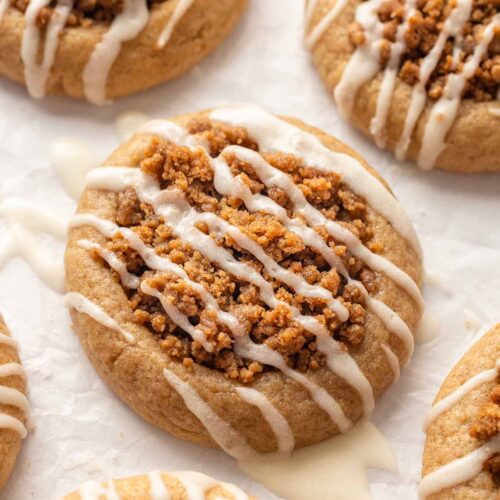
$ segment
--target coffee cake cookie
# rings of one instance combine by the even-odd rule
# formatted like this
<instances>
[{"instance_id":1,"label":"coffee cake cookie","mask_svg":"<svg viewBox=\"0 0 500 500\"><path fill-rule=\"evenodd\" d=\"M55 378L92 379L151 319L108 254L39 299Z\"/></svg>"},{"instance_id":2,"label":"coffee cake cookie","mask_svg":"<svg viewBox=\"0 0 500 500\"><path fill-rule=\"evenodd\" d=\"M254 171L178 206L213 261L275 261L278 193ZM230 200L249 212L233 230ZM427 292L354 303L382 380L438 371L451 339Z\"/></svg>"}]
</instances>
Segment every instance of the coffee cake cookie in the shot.
<instances>
[{"instance_id":1,"label":"coffee cake cookie","mask_svg":"<svg viewBox=\"0 0 500 500\"><path fill-rule=\"evenodd\" d=\"M350 429L355 421L370 414L377 399L399 375L399 366L408 362L413 350L413 333L422 313L420 247L412 225L383 180L360 156L332 137L297 120L278 117L251 105L224 108L150 123L90 175L76 215L72 221L66 256L68 298L75 330L94 366L121 398L146 419L177 436L205 445L218 446L238 458L253 452L285 451L317 442Z\"/></svg>"},{"instance_id":2,"label":"coffee cake cookie","mask_svg":"<svg viewBox=\"0 0 500 500\"><path fill-rule=\"evenodd\" d=\"M26 374L20 363L16 342L10 335L0 314L0 489L4 487L12 471L21 447L21 442L27 435L27 429L29 418L29 405L26 395Z\"/></svg>"},{"instance_id":3,"label":"coffee cake cookie","mask_svg":"<svg viewBox=\"0 0 500 500\"><path fill-rule=\"evenodd\" d=\"M102 482L94 481L83 484L78 490L66 496L63 500L93 500L97 498L104 500L177 500L193 499L206 500L251 500L253 499L237 487L231 484L218 481L198 472L187 471L168 473L156 471L149 474Z\"/></svg>"},{"instance_id":4,"label":"coffee cake cookie","mask_svg":"<svg viewBox=\"0 0 500 500\"><path fill-rule=\"evenodd\" d=\"M478 0L309 0L306 9L306 43L312 52L314 61L328 90L332 92L341 115L349 120L379 146L395 152L398 159L415 161L424 169L438 168L468 173L500 170L500 106L498 102L500 83L500 15L498 2Z\"/></svg>"},{"instance_id":5,"label":"coffee cake cookie","mask_svg":"<svg viewBox=\"0 0 500 500\"><path fill-rule=\"evenodd\" d=\"M496 500L500 492L500 323L476 342L455 366L445 381L438 394L426 421L427 436L423 461L423 479L419 488L420 498L439 499L457 499Z\"/></svg>"},{"instance_id":6,"label":"coffee cake cookie","mask_svg":"<svg viewBox=\"0 0 500 500\"><path fill-rule=\"evenodd\" d=\"M26 85L31 96L39 98L47 94L63 94L76 98L84 98L95 104L104 104L107 100L127 95L153 86L178 76L198 62L222 42L232 29L244 10L247 0L137 0L96 1L74 0L0 0L0 74Z\"/></svg>"}]
</instances>

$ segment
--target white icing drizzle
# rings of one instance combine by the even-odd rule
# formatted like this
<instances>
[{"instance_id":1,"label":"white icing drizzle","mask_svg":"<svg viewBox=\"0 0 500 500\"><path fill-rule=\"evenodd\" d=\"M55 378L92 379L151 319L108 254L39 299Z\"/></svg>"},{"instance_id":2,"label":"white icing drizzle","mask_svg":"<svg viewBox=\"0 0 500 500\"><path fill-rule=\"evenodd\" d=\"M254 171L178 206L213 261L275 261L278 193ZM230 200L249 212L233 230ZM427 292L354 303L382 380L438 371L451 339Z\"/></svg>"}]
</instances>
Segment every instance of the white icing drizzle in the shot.
<instances>
[{"instance_id":1,"label":"white icing drizzle","mask_svg":"<svg viewBox=\"0 0 500 500\"><path fill-rule=\"evenodd\" d=\"M163 372L164 376L173 389L177 391L190 411L197 417L217 444L227 453L232 456L239 459L247 458L254 453L253 451L240 434L234 430L232 426L216 414L212 409L200 396L197 391L179 377L172 371L165 368Z\"/></svg>"},{"instance_id":2,"label":"white icing drizzle","mask_svg":"<svg viewBox=\"0 0 500 500\"><path fill-rule=\"evenodd\" d=\"M446 136L455 121L463 90L466 84L474 75L481 62L494 35L494 31L500 22L498 13L484 30L481 39L475 48L473 54L466 60L460 72L449 74L441 97L432 107L425 124L421 147L416 161L422 169L429 169L433 167L446 146ZM355 50L345 67L341 78L334 91L334 96L340 113L347 119L351 114L357 93L362 86L374 78L381 71L380 58L380 48L384 38L383 32L384 24L379 20L377 12L383 0L370 0L361 4L356 8L355 17L356 21L364 30L365 42ZM412 88L411 99L406 114L403 130L397 143L395 152L398 159L404 160L412 138L413 133L427 103L427 94L426 87L441 57L447 41L450 37L455 38L452 53L452 70L456 70L460 61L463 41L463 27L471 15L473 0L459 0L445 21L433 47L420 63L418 82ZM406 0L404 17L396 32L395 41L391 45L389 59L384 70L377 101L375 114L370 125L370 131L378 147L385 147L387 139L386 134L386 125L400 66L401 57L406 48L405 37L409 21L416 13L416 0ZM342 8L340 0L325 15L312 30L305 44L311 49L328 28ZM311 20L316 2L312 2L308 7L306 19ZM494 109L488 108L491 113L496 114Z\"/></svg>"},{"instance_id":3,"label":"white icing drizzle","mask_svg":"<svg viewBox=\"0 0 500 500\"><path fill-rule=\"evenodd\" d=\"M500 434L497 435L480 447L470 453L447 464L435 470L424 477L420 483L418 490L419 498L424 499L435 493L471 480L482 472L484 463L495 454L500 452Z\"/></svg>"},{"instance_id":4,"label":"white icing drizzle","mask_svg":"<svg viewBox=\"0 0 500 500\"><path fill-rule=\"evenodd\" d=\"M154 471L148 474L148 479L150 483L150 490L151 500L170 500L171 496L167 487L163 479L161 471Z\"/></svg>"},{"instance_id":5,"label":"white icing drizzle","mask_svg":"<svg viewBox=\"0 0 500 500\"><path fill-rule=\"evenodd\" d=\"M441 97L434 105L426 123L422 143L417 162L422 169L431 169L446 146L445 138L456 117L460 103L463 90L466 84L475 74L481 62L494 35L496 27L500 25L500 14L497 14L484 30L480 41L476 46L473 53L464 65L461 73L453 73L449 75Z\"/></svg>"},{"instance_id":6,"label":"white icing drizzle","mask_svg":"<svg viewBox=\"0 0 500 500\"><path fill-rule=\"evenodd\" d=\"M0 0L0 23L2 20L3 16L8 8L10 4L10 0Z\"/></svg>"},{"instance_id":7,"label":"white icing drizzle","mask_svg":"<svg viewBox=\"0 0 500 500\"><path fill-rule=\"evenodd\" d=\"M47 82L56 57L60 37L73 7L74 0L57 0L54 12L45 31L44 41L42 45L42 35L36 23L40 11L49 4L49 0L30 0L25 15L25 27L22 40L21 55L25 70L25 80L29 93L36 98L40 98L45 95ZM116 16L108 30L104 34L100 42L95 46L83 71L84 93L86 98L94 104L101 105L106 103L106 87L110 71L119 54L124 43L137 37L149 23L150 15L146 0L125 0L122 12ZM163 48L168 42L177 24L195 0L179 0L157 42L158 48ZM9 4L9 0L0 0L0 21ZM43 45L43 55L41 63L38 62L39 50Z\"/></svg>"},{"instance_id":8,"label":"white icing drizzle","mask_svg":"<svg viewBox=\"0 0 500 500\"><path fill-rule=\"evenodd\" d=\"M48 254L41 246L37 238L37 234L48 234L62 240L66 238L66 229L63 218L56 216L45 208L10 199L0 202L0 217L5 219L8 232L11 241L8 245L0 250L0 269L13 257L21 257L38 277L57 292L63 292L65 287L64 269L61 261Z\"/></svg>"},{"instance_id":9,"label":"white icing drizzle","mask_svg":"<svg viewBox=\"0 0 500 500\"><path fill-rule=\"evenodd\" d=\"M21 439L25 439L28 433L26 428L24 424L20 420L16 418L6 414L0 413L0 429L9 429L14 431L18 433Z\"/></svg>"},{"instance_id":10,"label":"white icing drizzle","mask_svg":"<svg viewBox=\"0 0 500 500\"><path fill-rule=\"evenodd\" d=\"M398 381L400 377L400 366L398 357L395 354L386 344L380 343L381 347L386 355L387 361L393 373L394 377L394 383Z\"/></svg>"},{"instance_id":11,"label":"white icing drizzle","mask_svg":"<svg viewBox=\"0 0 500 500\"><path fill-rule=\"evenodd\" d=\"M115 253L96 243L84 239L77 242L80 247L97 252L100 257L107 262L112 269L117 272L123 285L130 289L138 289L140 282L139 278L128 271L125 263L117 257Z\"/></svg>"},{"instance_id":12,"label":"white icing drizzle","mask_svg":"<svg viewBox=\"0 0 500 500\"><path fill-rule=\"evenodd\" d=\"M312 49L324 34L328 28L343 10L347 4L347 0L336 0L333 6L325 15L321 20L311 31L306 37L305 44L307 49ZM317 0L312 0L307 4L306 15L306 27L309 23L316 7Z\"/></svg>"},{"instance_id":13,"label":"white icing drizzle","mask_svg":"<svg viewBox=\"0 0 500 500\"><path fill-rule=\"evenodd\" d=\"M17 349L18 348L18 344L16 340L6 334L0 333L0 344L8 345L9 346Z\"/></svg>"},{"instance_id":14,"label":"white icing drizzle","mask_svg":"<svg viewBox=\"0 0 500 500\"><path fill-rule=\"evenodd\" d=\"M10 387L4 386L0 386L0 404L9 405L13 406L21 410L27 418L29 414L29 403L25 395L20 391L16 389Z\"/></svg>"},{"instance_id":15,"label":"white icing drizzle","mask_svg":"<svg viewBox=\"0 0 500 500\"><path fill-rule=\"evenodd\" d=\"M105 33L102 39L95 48L83 72L84 92L88 101L98 105L106 104L106 86L109 74L112 66L119 54L123 43L129 40L136 38L146 25L149 19L149 11L145 0L125 0L123 10L115 19L111 25L110 29Z\"/></svg>"},{"instance_id":16,"label":"white icing drizzle","mask_svg":"<svg viewBox=\"0 0 500 500\"><path fill-rule=\"evenodd\" d=\"M136 342L135 337L130 333L122 328L117 321L112 318L100 307L81 294L76 292L68 292L64 298L64 305L68 308L73 308L79 312L85 314L104 326L120 333L128 343L133 344Z\"/></svg>"},{"instance_id":17,"label":"white icing drizzle","mask_svg":"<svg viewBox=\"0 0 500 500\"><path fill-rule=\"evenodd\" d=\"M18 363L13 362L11 363L7 363L3 365L0 365L0 378L14 376L18 376L24 380L27 378L26 372L22 366Z\"/></svg>"},{"instance_id":18,"label":"white icing drizzle","mask_svg":"<svg viewBox=\"0 0 500 500\"><path fill-rule=\"evenodd\" d=\"M427 430L431 423L442 414L450 409L455 405L470 392L484 384L494 381L499 375L500 371L500 359L496 363L495 368L481 372L469 379L463 384L455 390L435 404L431 409L427 415L424 422L424 430Z\"/></svg>"},{"instance_id":19,"label":"white icing drizzle","mask_svg":"<svg viewBox=\"0 0 500 500\"><path fill-rule=\"evenodd\" d=\"M157 48L164 48L169 41L173 33L175 27L179 21L185 14L191 6L195 0L178 0L175 7L174 11L160 35L157 42Z\"/></svg>"},{"instance_id":20,"label":"white icing drizzle","mask_svg":"<svg viewBox=\"0 0 500 500\"><path fill-rule=\"evenodd\" d=\"M257 407L271 428L276 438L278 446L278 452L283 453L289 453L294 449L295 445L294 435L287 421L275 406L259 391L254 389L239 386L236 390L242 399L248 403Z\"/></svg>"},{"instance_id":21,"label":"white icing drizzle","mask_svg":"<svg viewBox=\"0 0 500 500\"><path fill-rule=\"evenodd\" d=\"M247 500L250 498L243 491L234 485L218 481L201 473L190 471L171 472L170 475L181 482L186 491L187 500L205 500L205 493L210 490L218 486L222 487L234 497L234 500Z\"/></svg>"},{"instance_id":22,"label":"white icing drizzle","mask_svg":"<svg viewBox=\"0 0 500 500\"><path fill-rule=\"evenodd\" d=\"M26 26L23 35L21 49L21 56L24 66L24 74L26 85L31 96L35 98L42 98L45 94L45 89L52 67L54 63L59 42L59 37L73 6L73 0L59 0L47 26L43 48L42 62L38 64L38 56L41 45L41 34L36 24L38 15L41 10L49 4L49 0L31 0L28 5L25 15L25 20Z\"/></svg>"}]
</instances>

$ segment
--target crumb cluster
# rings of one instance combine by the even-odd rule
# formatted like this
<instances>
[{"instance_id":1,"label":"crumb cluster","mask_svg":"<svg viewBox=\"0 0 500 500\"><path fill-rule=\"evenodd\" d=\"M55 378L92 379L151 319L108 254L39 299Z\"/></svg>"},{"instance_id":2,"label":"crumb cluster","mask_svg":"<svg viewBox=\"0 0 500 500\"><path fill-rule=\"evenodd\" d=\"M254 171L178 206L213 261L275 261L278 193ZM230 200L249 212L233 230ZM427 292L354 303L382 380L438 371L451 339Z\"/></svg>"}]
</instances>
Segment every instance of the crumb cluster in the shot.
<instances>
[{"instance_id":1,"label":"crumb cluster","mask_svg":"<svg viewBox=\"0 0 500 500\"><path fill-rule=\"evenodd\" d=\"M322 285L349 310L350 318L342 323L323 299L304 297L269 275L255 257L243 249L228 235L212 234L204 224L199 224L198 229L211 237L237 260L253 267L271 284L278 299L297 308L303 315L314 315L340 342L355 346L363 342L365 317L364 300L359 290L345 281L321 256L303 242L300 237L286 229L276 217L265 213L250 213L239 198L221 195L214 188L213 171L207 156L203 152L153 138L147 156L140 165L143 172L156 178L163 189L175 188L183 192L190 205L200 212L210 212L237 227L256 242L281 266L303 276L308 283ZM256 286L231 274L176 237L171 227L148 205L140 202L134 189L130 188L118 194L116 220L120 226L132 228L149 247L182 267L190 279L203 285L217 301L220 308L236 316L255 343L263 343L282 354L290 366L300 370L317 369L325 364L324 355L317 350L314 334L302 328L292 316L290 308L284 305L272 310L264 303ZM140 290L126 290L137 323L146 326L158 339L163 350L189 367L195 362L221 371L231 378L250 383L258 372L272 368L239 357L233 350L234 336L227 326L219 323L213 310L208 309L194 290L184 281L172 273L152 271L121 236L107 242L107 247L127 264L127 269L158 290L202 331L213 347L213 352L209 352L171 321L158 299L145 294ZM382 246L373 241L372 232L367 221L367 207L364 201L345 187L337 174L325 174L289 155L274 153L261 155L273 166L289 174L311 204L328 218L336 221L352 231L374 251L382 251ZM218 156L227 145L238 145L255 150L259 147L248 136L245 130L198 119L189 124L188 131L203 138L209 144L212 157ZM290 217L297 217L285 192L277 188L268 189L260 182L251 166L226 153L225 158L233 174L245 182L253 193L267 196L286 209ZM377 290L377 276L350 254L344 245L336 243L323 227L317 231L343 261L351 276L361 280L372 294Z\"/></svg>"},{"instance_id":2,"label":"crumb cluster","mask_svg":"<svg viewBox=\"0 0 500 500\"><path fill-rule=\"evenodd\" d=\"M66 22L66 27L89 27L96 23L109 23L113 21L116 16L123 11L124 0L75 0L72 10ZM44 29L48 24L54 13L57 4L57 0L51 0L49 4L41 9L37 18L37 25L40 29ZM28 7L30 0L10 0L12 6L24 13ZM148 7L150 8L155 4L169 0L148 0Z\"/></svg>"},{"instance_id":3,"label":"crumb cluster","mask_svg":"<svg viewBox=\"0 0 500 500\"><path fill-rule=\"evenodd\" d=\"M500 382L494 388L490 394L488 401L482 406L476 418L470 427L470 436L481 441L486 441L490 439L500 432ZM500 483L500 454L496 454L486 463L486 467Z\"/></svg>"},{"instance_id":4,"label":"crumb cluster","mask_svg":"<svg viewBox=\"0 0 500 500\"><path fill-rule=\"evenodd\" d=\"M401 58L399 72L399 77L410 86L419 82L419 73L421 61L434 46L445 21L456 4L456 0L417 0L417 11L409 20L404 37L406 48ZM459 73L481 39L484 28L500 10L500 0L474 0L472 11L459 40L450 37L447 41L440 60L427 85L428 96L432 99L440 99L449 73ZM462 98L468 98L479 102L495 100L500 86L500 28L496 27L495 35L474 77L466 83ZM381 50L381 62L384 68L389 59L392 45L396 39L396 34L405 14L405 0L388 0L383 2L378 12L378 17L383 26L383 44ZM356 47L365 44L364 30L359 24L353 23L349 28L351 43ZM455 41L459 50L454 51Z\"/></svg>"}]
</instances>

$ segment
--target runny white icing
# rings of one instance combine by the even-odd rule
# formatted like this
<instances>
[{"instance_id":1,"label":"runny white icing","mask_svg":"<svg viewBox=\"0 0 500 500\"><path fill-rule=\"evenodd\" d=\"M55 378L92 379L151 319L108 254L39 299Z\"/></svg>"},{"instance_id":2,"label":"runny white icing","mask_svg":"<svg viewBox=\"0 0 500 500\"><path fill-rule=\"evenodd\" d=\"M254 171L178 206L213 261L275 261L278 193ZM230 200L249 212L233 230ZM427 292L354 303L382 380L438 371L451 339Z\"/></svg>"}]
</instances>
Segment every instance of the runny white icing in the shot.
<instances>
[{"instance_id":1,"label":"runny white icing","mask_svg":"<svg viewBox=\"0 0 500 500\"><path fill-rule=\"evenodd\" d=\"M465 397L470 392L487 383L494 381L500 375L500 360L498 360L494 368L492 369L481 372L469 379L455 390L435 404L426 416L424 423L424 430L426 430L433 421L442 414L450 409Z\"/></svg>"},{"instance_id":2,"label":"runny white icing","mask_svg":"<svg viewBox=\"0 0 500 500\"><path fill-rule=\"evenodd\" d=\"M35 99L45 96L47 83L56 58L60 40L68 18L73 8L74 0L58 0L54 8L54 15L50 18L43 40L41 31L37 26L37 18L41 10L49 4L49 0L30 0L25 15L25 28L23 34L21 49L21 57L25 68L24 72L26 84L29 92ZM137 37L148 24L151 14L148 8L146 0L125 0L122 12L118 14L92 51L89 59L83 71L84 94L87 99L94 104L101 105L106 103L106 87L110 71L119 54L124 42L131 40ZM162 48L167 44L177 24L192 4L194 0L179 0L158 40L158 47ZM8 0L0 0L0 21L8 6ZM42 61L38 62L39 47L43 47Z\"/></svg>"},{"instance_id":3,"label":"runny white icing","mask_svg":"<svg viewBox=\"0 0 500 500\"><path fill-rule=\"evenodd\" d=\"M329 291L318 285L311 285L300 276L282 267L265 252L263 248L239 229L213 213L200 213L190 206L182 192L174 189L162 190L154 178L133 167L104 167L91 171L87 177L86 188L119 192L132 186L141 201L152 206L156 214L163 218L176 236L226 271L256 286L261 299L272 309L282 306L289 309L293 317L303 328L316 336L318 350L325 354L328 368L340 377L359 394L366 417L373 411L374 399L371 384L353 359L314 316L302 315L298 309L278 299L270 283L251 266L238 260L208 235L198 229L199 222L203 223L216 235L230 235L239 245L261 262L269 275L285 283L294 291L305 296L322 298L341 320L348 319L348 311ZM258 153L236 146L227 147L215 160L208 155L208 144L172 122L156 121L142 127L141 132L154 134L176 143L204 152L214 172L214 187L221 194L240 198L250 212L264 211L277 217L287 229L299 235L306 245L314 249L351 284L359 288L365 298L366 304L392 333L402 340L409 358L413 350L413 336L408 326L388 305L371 297L362 283L351 278L343 263L314 228L322 225L338 241L344 242L350 251L376 270L384 273L412 297L420 308L423 304L421 293L415 282L397 266L386 259L369 251L354 234L330 220L308 203L302 192L286 174L267 163ZM212 118L233 125L244 125L263 152L281 151L302 157L305 163L325 171L339 171L355 191L367 196L380 211L419 253L420 248L411 225L392 195L354 159L344 154L331 152L314 137L255 106L242 106L235 108L223 108L212 112ZM191 280L182 268L146 245L134 231L89 213L74 216L69 227L91 226L108 239L119 234L142 258L148 267L156 271L172 273L188 284L222 324L226 325L235 336L234 350L239 356L274 367L304 387L319 407L326 413L341 432L351 429L352 424L337 401L324 389L310 379L287 365L282 355L262 344L253 343L237 316L221 310L215 298L201 285ZM188 407L201 421L218 444L230 454L248 452L248 446L239 435L236 452L227 442L227 424L215 414L196 391L167 369L164 376L180 394ZM286 192L295 212L302 214L302 219L289 217L285 209L266 196L252 193L239 176L233 175L224 157L227 152L251 165L265 187L278 187ZM283 416L260 392L237 389L241 397L258 408L274 432L281 452L293 448L293 435ZM158 298L170 319L210 351L212 347L205 337L171 301L145 279L140 285L142 292ZM117 272L124 286L135 289L139 286L137 278L128 272L123 262L97 243L81 240L77 243L84 248L95 251ZM381 345L396 380L399 375L399 360L386 344ZM97 305L93 304L94 319L102 316Z\"/></svg>"},{"instance_id":4,"label":"runny white icing","mask_svg":"<svg viewBox=\"0 0 500 500\"><path fill-rule=\"evenodd\" d=\"M248 403L257 407L271 428L276 438L278 452L283 453L289 453L295 448L295 440L294 435L287 421L283 416L265 396L262 392L254 389L239 386L236 390L241 398Z\"/></svg>"},{"instance_id":5,"label":"runny white icing","mask_svg":"<svg viewBox=\"0 0 500 500\"><path fill-rule=\"evenodd\" d=\"M115 121L115 128L116 134L119 140L123 142L127 140L139 130L143 126L150 121L149 117L145 114L141 112L135 111L126 111L119 114Z\"/></svg>"},{"instance_id":6,"label":"runny white icing","mask_svg":"<svg viewBox=\"0 0 500 500\"><path fill-rule=\"evenodd\" d=\"M308 49L314 48L314 46L324 34L327 29L343 10L347 4L347 0L336 0L333 6L325 15L321 20L311 31L306 37L305 44ZM307 5L306 10L306 27L309 25L317 3L317 0L310 0Z\"/></svg>"},{"instance_id":7,"label":"runny white icing","mask_svg":"<svg viewBox=\"0 0 500 500\"><path fill-rule=\"evenodd\" d=\"M438 468L424 477L418 488L419 498L424 499L435 493L471 480L483 470L484 464L487 460L500 451L500 434L497 434L480 447L460 458L454 460ZM425 418L424 425L424 431L441 415L457 404L468 394L476 389L497 379L500 373L500 358L496 363L494 368L479 373L469 379L456 389L434 405Z\"/></svg>"},{"instance_id":8,"label":"runny white icing","mask_svg":"<svg viewBox=\"0 0 500 500\"><path fill-rule=\"evenodd\" d=\"M438 315L430 312L425 312L421 319L421 320L416 332L415 337L416 342L420 343L424 343L429 342L434 339L438 335L441 325L441 323Z\"/></svg>"},{"instance_id":9,"label":"runny white icing","mask_svg":"<svg viewBox=\"0 0 500 500\"><path fill-rule=\"evenodd\" d=\"M16 389L2 385L0 380L0 405L9 405L19 409L23 414L28 427L32 426L28 399L22 392ZM23 440L27 435L27 429L23 422L19 419L5 413L0 413L0 429L7 429L15 431ZM15 376L19 377L26 381L26 373L21 365L15 362L0 365L0 379ZM6 345L17 349L17 344L14 339L8 335L0 333L0 345Z\"/></svg>"},{"instance_id":10,"label":"runny white icing","mask_svg":"<svg viewBox=\"0 0 500 500\"><path fill-rule=\"evenodd\" d=\"M135 337L120 326L118 322L112 318L101 308L84 296L76 292L68 292L64 298L64 303L66 307L76 309L77 311L90 317L97 322L108 328L116 331L121 334L128 343L133 344L136 342Z\"/></svg>"},{"instance_id":11,"label":"runny white icing","mask_svg":"<svg viewBox=\"0 0 500 500\"><path fill-rule=\"evenodd\" d=\"M11 258L21 257L41 280L57 292L63 292L65 287L64 270L62 260L55 257L45 249L43 244L39 240L38 235L49 235L63 241L66 236L66 227L63 218L42 207L30 204L13 199L9 199L0 202L0 218L5 220L8 235L10 240L8 244L0 249L0 270Z\"/></svg>"},{"instance_id":12,"label":"runny white icing","mask_svg":"<svg viewBox=\"0 0 500 500\"><path fill-rule=\"evenodd\" d=\"M78 200L82 194L85 183L85 177L89 171L99 165L99 160L93 151L92 151L84 144L76 140L68 138L61 138L56 140L50 145L49 154L49 160L51 165L58 175L66 191L73 199Z\"/></svg>"},{"instance_id":13,"label":"runny white icing","mask_svg":"<svg viewBox=\"0 0 500 500\"><path fill-rule=\"evenodd\" d=\"M178 0L177 4L173 13L159 37L156 45L160 48L164 48L169 41L172 35L176 25L179 21L185 14L191 6L195 0Z\"/></svg>"},{"instance_id":14,"label":"runny white icing","mask_svg":"<svg viewBox=\"0 0 500 500\"><path fill-rule=\"evenodd\" d=\"M367 500L371 498L366 468L371 467L397 472L396 459L389 443L373 424L365 420L355 426L350 432L308 447L294 450L290 457L279 454L260 455L247 461L237 463L244 472L279 496L291 500L315 500L319 499L338 500Z\"/></svg>"},{"instance_id":15,"label":"runny white icing","mask_svg":"<svg viewBox=\"0 0 500 500\"><path fill-rule=\"evenodd\" d=\"M212 438L225 452L234 457L240 459L249 458L254 452L241 435L228 423L216 414L212 409L191 386L180 378L172 371L165 368L163 373L169 384L176 390L183 400L189 410L201 421Z\"/></svg>"},{"instance_id":16,"label":"runny white icing","mask_svg":"<svg viewBox=\"0 0 500 500\"><path fill-rule=\"evenodd\" d=\"M161 471L154 471L148 474L148 478L150 485L150 490L151 500L170 500L171 496L167 487L163 479Z\"/></svg>"},{"instance_id":17,"label":"runny white icing","mask_svg":"<svg viewBox=\"0 0 500 500\"><path fill-rule=\"evenodd\" d=\"M468 80L473 77L482 60L500 22L498 13L485 28L473 54L465 61L460 72L449 74L441 97L430 109L424 128L424 132L417 162L424 169L431 169L446 147L446 137L456 118L463 90ZM347 118L351 114L357 93L363 85L371 80L381 71L380 58L381 45L384 38L384 25L378 18L377 12L383 0L369 0L360 4L356 9L355 16L356 22L364 29L365 43L356 49L344 68L342 76L334 92L335 100L342 115ZM462 31L471 14L473 0L458 0L445 22L431 50L420 62L418 82L412 88L410 103L407 110L403 129L396 146L396 156L401 160L405 159L417 123L428 103L426 87L432 74L439 62L448 39L454 36L454 44L452 54L452 64L455 69L460 61L460 50L463 38ZM409 21L416 12L416 0L406 0L404 17L396 32L395 41L391 45L389 59L383 72L376 107L376 111L370 125L370 131L379 147L385 147L387 139L386 134L386 127L399 69L401 57L406 48L405 37ZM325 32L343 7L342 0L339 0L312 29L307 39L308 48L312 48ZM310 2L306 18L311 19L317 2Z\"/></svg>"}]
</instances>

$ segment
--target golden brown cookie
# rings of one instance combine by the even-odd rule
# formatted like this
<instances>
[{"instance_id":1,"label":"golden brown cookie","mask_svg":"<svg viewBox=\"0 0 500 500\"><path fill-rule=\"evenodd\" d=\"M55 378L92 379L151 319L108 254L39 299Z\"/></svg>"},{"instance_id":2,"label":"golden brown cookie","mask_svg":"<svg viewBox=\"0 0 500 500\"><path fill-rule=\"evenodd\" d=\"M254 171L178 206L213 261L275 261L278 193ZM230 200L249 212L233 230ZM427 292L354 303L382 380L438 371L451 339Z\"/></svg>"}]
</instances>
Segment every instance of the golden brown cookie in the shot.
<instances>
[{"instance_id":1,"label":"golden brown cookie","mask_svg":"<svg viewBox=\"0 0 500 500\"><path fill-rule=\"evenodd\" d=\"M295 119L277 117L252 105L223 108L151 123L111 155L104 167L91 173L70 232L66 256L68 297L74 328L94 366L117 394L145 419L181 438L220 448L240 458L255 450L266 452L305 446L350 429L356 420L371 413L375 401L399 375L399 365L410 358L423 303L420 291L421 261L419 244L411 223L383 180L362 158L338 140Z\"/></svg>"},{"instance_id":2,"label":"golden brown cookie","mask_svg":"<svg viewBox=\"0 0 500 500\"><path fill-rule=\"evenodd\" d=\"M306 43L312 52L314 62L328 90L333 93L340 113L382 148L395 152L398 158L417 162L424 170L435 167L465 173L500 171L500 106L496 101L500 87L500 17L498 3L478 0L451 1L375 0L309 0L306 9Z\"/></svg>"},{"instance_id":3,"label":"golden brown cookie","mask_svg":"<svg viewBox=\"0 0 500 500\"><path fill-rule=\"evenodd\" d=\"M12 471L21 447L21 443L27 434L26 428L29 417L28 402L26 398L26 374L21 366L16 343L9 333L3 319L0 314L0 489L4 487Z\"/></svg>"},{"instance_id":4,"label":"golden brown cookie","mask_svg":"<svg viewBox=\"0 0 500 500\"><path fill-rule=\"evenodd\" d=\"M500 491L500 323L479 339L458 362L447 377L436 398L433 407L426 420L427 433L423 461L423 479L419 488L420 498L455 500L462 499L495 500Z\"/></svg>"},{"instance_id":5,"label":"golden brown cookie","mask_svg":"<svg viewBox=\"0 0 500 500\"><path fill-rule=\"evenodd\" d=\"M170 473L158 472L153 472L149 474L102 482L94 481L83 484L78 490L64 497L65 500L84 500L88 498L110 498L122 500L183 500L187 498L197 498L209 500L251 500L255 497L250 497L237 487L228 483L220 482L201 473L188 471Z\"/></svg>"},{"instance_id":6,"label":"golden brown cookie","mask_svg":"<svg viewBox=\"0 0 500 500\"><path fill-rule=\"evenodd\" d=\"M220 44L232 29L246 7L247 0L154 0L84 1L66 2L59 0L51 3L36 1L1 0L0 5L0 73L27 86L31 95L38 98L46 94L63 94L76 98L84 98L96 104L143 90L178 76L197 63Z\"/></svg>"}]
</instances>

